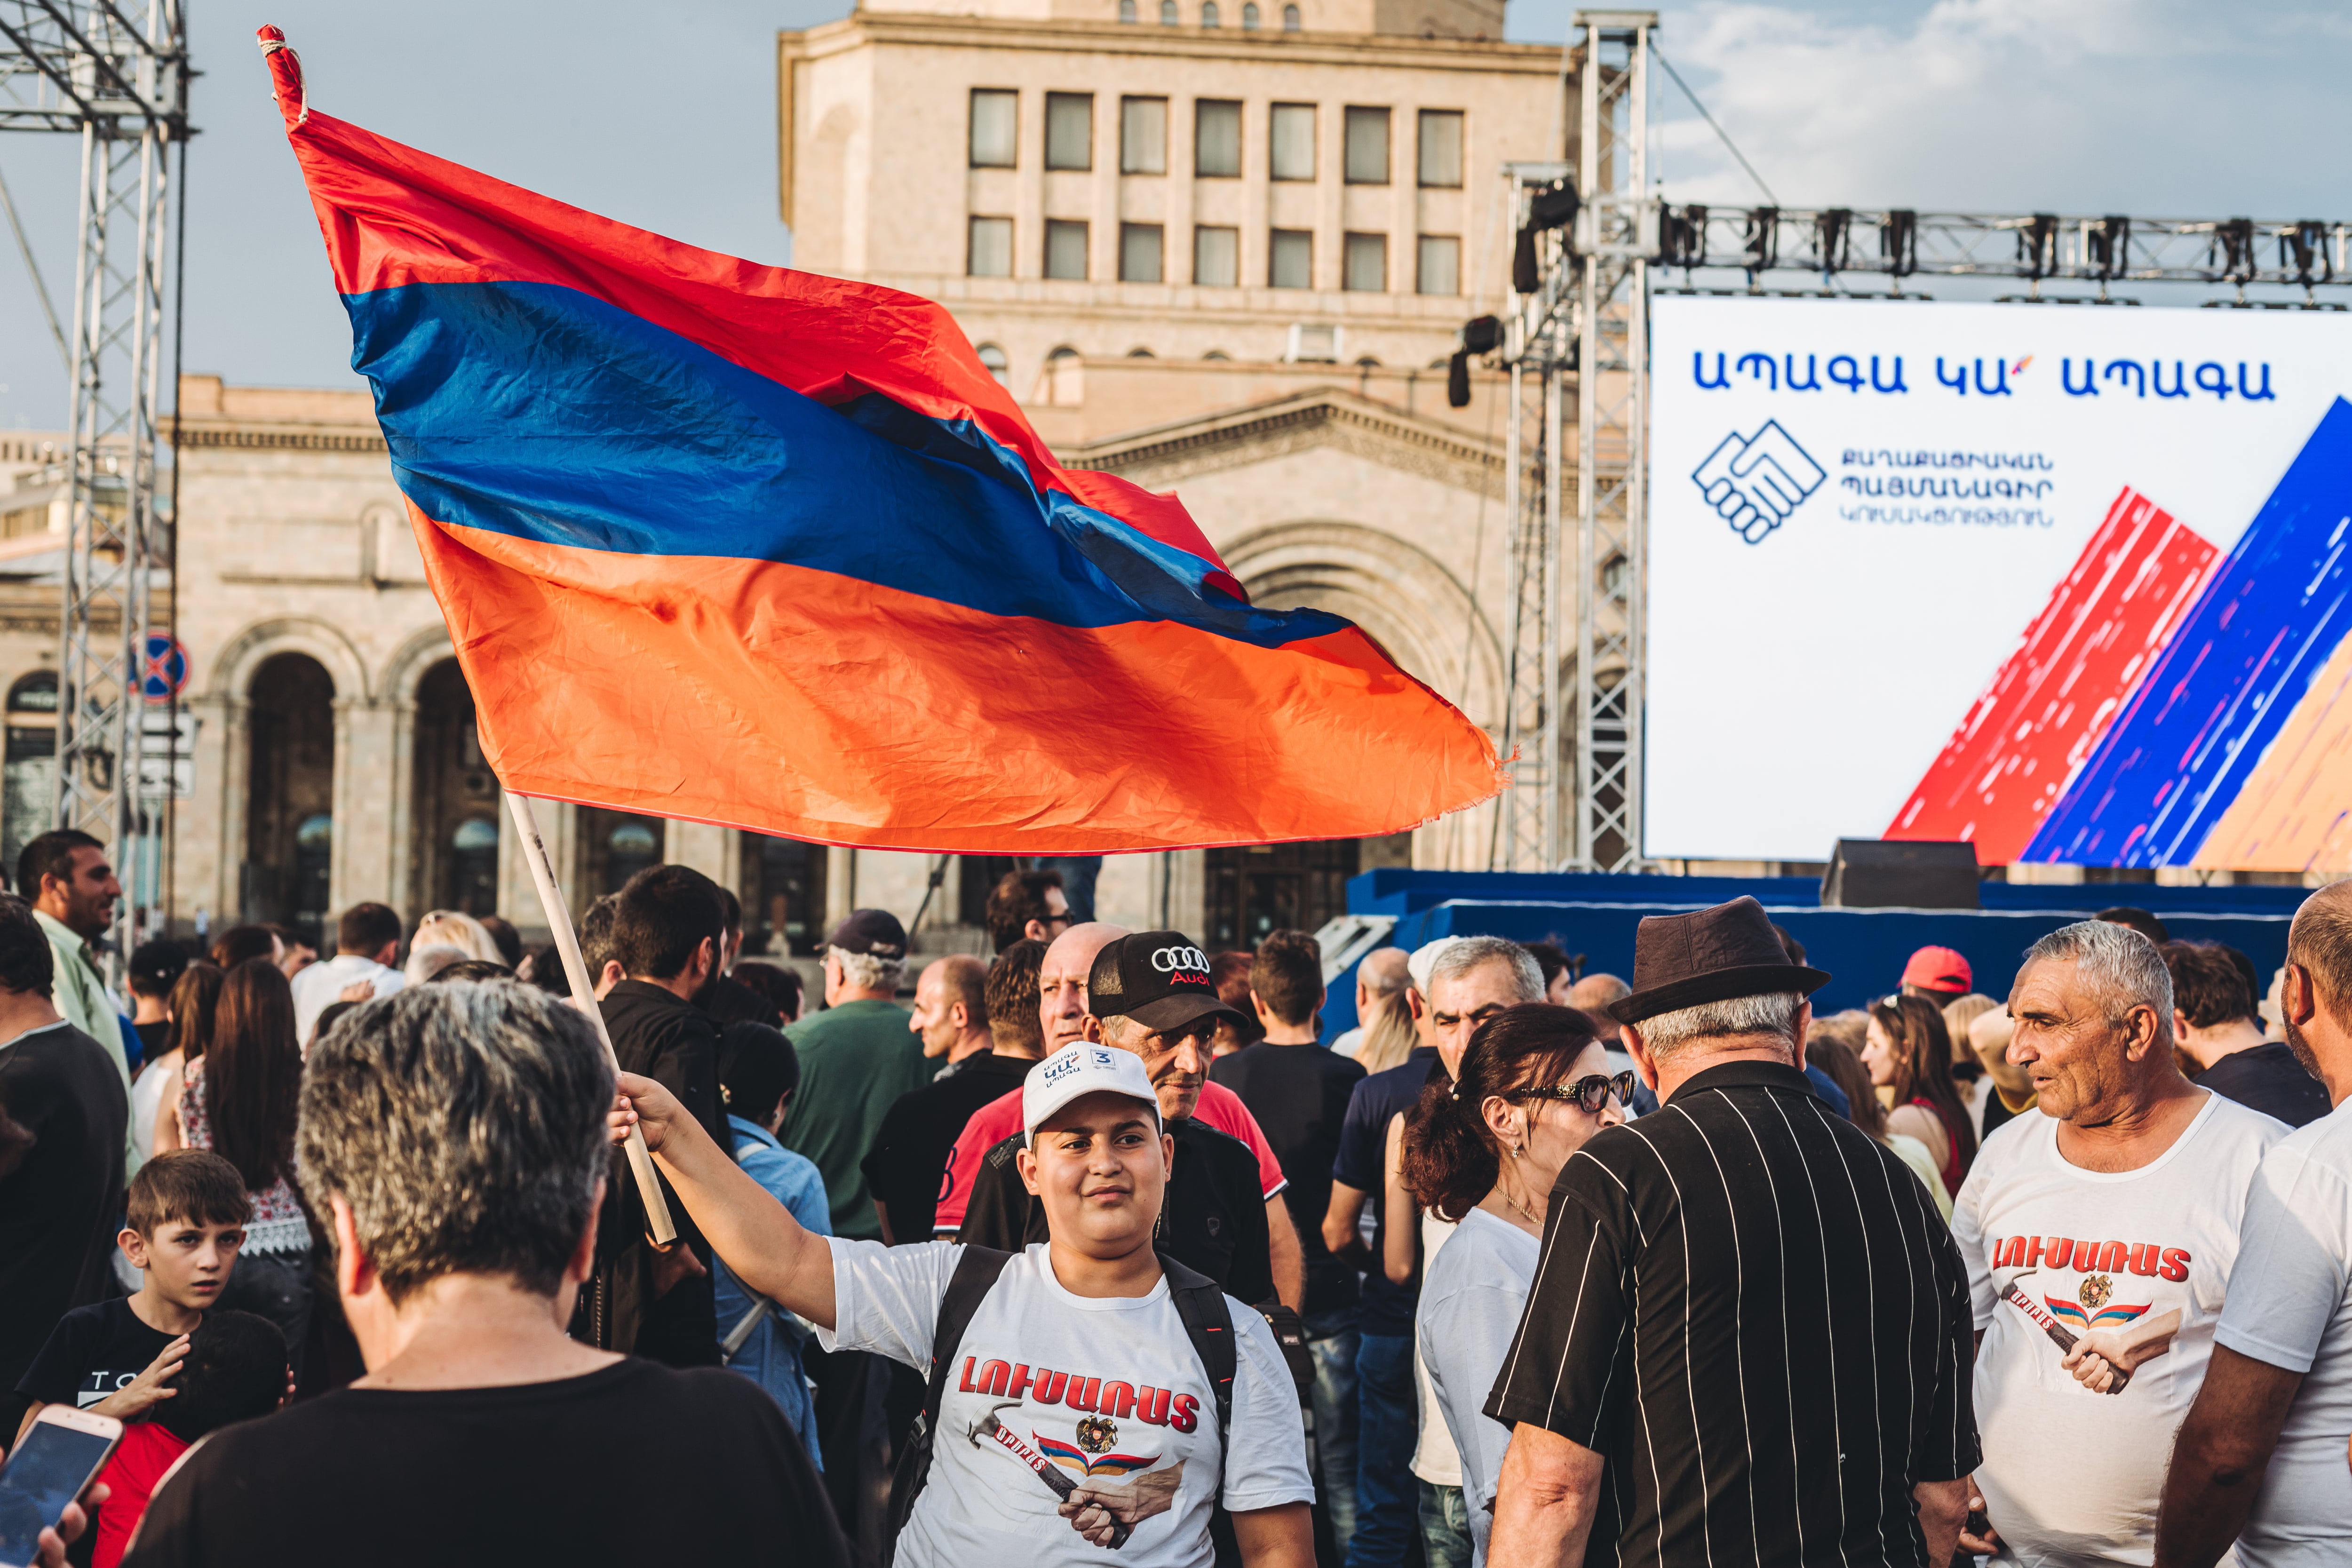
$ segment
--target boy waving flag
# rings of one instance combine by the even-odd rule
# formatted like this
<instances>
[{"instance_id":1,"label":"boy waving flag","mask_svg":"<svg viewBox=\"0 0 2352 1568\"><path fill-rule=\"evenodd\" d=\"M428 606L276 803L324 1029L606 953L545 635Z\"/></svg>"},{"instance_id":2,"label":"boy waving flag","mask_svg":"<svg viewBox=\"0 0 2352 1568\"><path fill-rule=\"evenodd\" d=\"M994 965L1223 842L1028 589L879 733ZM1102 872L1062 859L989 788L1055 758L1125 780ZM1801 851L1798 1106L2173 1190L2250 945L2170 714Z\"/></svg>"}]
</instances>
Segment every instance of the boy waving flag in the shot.
<instances>
[{"instance_id":1,"label":"boy waving flag","mask_svg":"<svg viewBox=\"0 0 2352 1568\"><path fill-rule=\"evenodd\" d=\"M276 27L259 33L327 248L430 580L477 702L485 752L508 790L830 842L905 849L1082 853L1392 833L1492 796L1504 783L1488 738L1349 623L1319 612L1254 607L1176 499L1057 463L940 306L891 289L738 261L630 228L402 146L310 110L299 65ZM1116 715L1117 754L1088 737Z\"/></svg>"}]
</instances>

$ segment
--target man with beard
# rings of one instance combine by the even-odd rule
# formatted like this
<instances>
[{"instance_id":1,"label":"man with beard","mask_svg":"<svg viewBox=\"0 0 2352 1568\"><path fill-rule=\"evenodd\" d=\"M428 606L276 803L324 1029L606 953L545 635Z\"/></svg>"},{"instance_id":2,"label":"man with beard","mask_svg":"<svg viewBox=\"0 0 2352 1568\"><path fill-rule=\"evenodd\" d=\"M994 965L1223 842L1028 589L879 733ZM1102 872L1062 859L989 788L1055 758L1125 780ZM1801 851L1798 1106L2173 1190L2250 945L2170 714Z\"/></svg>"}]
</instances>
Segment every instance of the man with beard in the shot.
<instances>
[{"instance_id":1,"label":"man with beard","mask_svg":"<svg viewBox=\"0 0 2352 1568\"><path fill-rule=\"evenodd\" d=\"M2279 1140L2261 1163L2248 1194L2242 1238L2208 1375L2179 1434L2164 1490L2154 1562L2168 1568L2208 1568L2232 1547L2242 1568L2271 1568L2341 1563L2352 1556L2352 1472L2346 1468L2352 1429L2352 1128L2344 1105L2352 1092L2352 882L2338 882L2316 892L2298 910L2290 934L2281 1003L2287 1042L2305 1068L2326 1085L2333 1111Z\"/></svg>"}]
</instances>

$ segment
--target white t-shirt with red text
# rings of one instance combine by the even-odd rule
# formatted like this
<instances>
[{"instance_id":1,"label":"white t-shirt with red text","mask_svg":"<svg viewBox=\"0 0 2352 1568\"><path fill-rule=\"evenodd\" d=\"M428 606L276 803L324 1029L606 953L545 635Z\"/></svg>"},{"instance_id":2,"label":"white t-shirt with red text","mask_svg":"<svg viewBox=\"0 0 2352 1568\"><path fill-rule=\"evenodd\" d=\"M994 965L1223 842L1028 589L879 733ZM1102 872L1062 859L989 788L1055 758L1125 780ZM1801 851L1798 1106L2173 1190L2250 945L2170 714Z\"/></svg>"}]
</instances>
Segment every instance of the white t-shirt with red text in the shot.
<instances>
[{"instance_id":1,"label":"white t-shirt with red text","mask_svg":"<svg viewBox=\"0 0 2352 1568\"><path fill-rule=\"evenodd\" d=\"M2137 1170L2105 1173L2075 1167L2058 1152L2056 1119L2028 1113L1995 1131L1979 1152L1956 1202L1951 1228L1969 1271L1976 1327L1982 1332L1972 1385L1984 1459L1975 1473L1990 1522L2008 1546L2000 1560L2035 1565L2152 1563L2158 1502L2175 1434L2203 1379L2238 1247L2248 1188L2267 1150L2288 1132L2285 1124L2210 1092L2192 1121L2166 1153ZM2152 1351L2120 1393L2093 1394L2066 1371L2056 1335L2141 1341Z\"/></svg>"},{"instance_id":2,"label":"white t-shirt with red text","mask_svg":"<svg viewBox=\"0 0 2352 1568\"><path fill-rule=\"evenodd\" d=\"M1209 1529L1223 1437L1223 1505L1235 1513L1313 1500L1298 1395L1271 1331L1258 1311L1228 1299L1237 1352L1230 1435L1218 1434L1213 1395L1164 1278L1142 1298L1085 1298L1066 1290L1055 1277L1045 1243L1012 1257L968 1324L944 1390L929 1479L898 1540L896 1562L905 1568L1209 1568L1215 1557ZM822 1348L869 1351L929 1373L937 1315L963 1248L945 1241L898 1247L833 1237L836 1329L818 1333ZM1061 1497L1047 1474L1092 1489L1135 1489L1152 1500L1121 1547L1095 1547L1057 1513Z\"/></svg>"}]
</instances>

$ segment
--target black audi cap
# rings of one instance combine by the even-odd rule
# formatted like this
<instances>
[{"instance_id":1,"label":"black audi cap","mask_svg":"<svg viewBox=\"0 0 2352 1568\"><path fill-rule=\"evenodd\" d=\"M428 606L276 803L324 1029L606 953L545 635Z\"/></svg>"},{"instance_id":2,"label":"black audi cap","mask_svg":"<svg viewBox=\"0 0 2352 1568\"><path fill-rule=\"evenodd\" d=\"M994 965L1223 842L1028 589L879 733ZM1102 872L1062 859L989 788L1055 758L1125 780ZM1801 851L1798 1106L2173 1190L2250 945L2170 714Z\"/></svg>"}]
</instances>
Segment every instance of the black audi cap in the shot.
<instances>
[{"instance_id":1,"label":"black audi cap","mask_svg":"<svg viewBox=\"0 0 2352 1568\"><path fill-rule=\"evenodd\" d=\"M1245 1026L1250 1021L1217 995L1207 954L1181 932L1164 931L1134 933L1114 940L1100 950L1093 963L1088 980L1088 1009L1097 1018L1129 1017L1152 1030L1167 1032L1213 1016L1226 1016Z\"/></svg>"}]
</instances>

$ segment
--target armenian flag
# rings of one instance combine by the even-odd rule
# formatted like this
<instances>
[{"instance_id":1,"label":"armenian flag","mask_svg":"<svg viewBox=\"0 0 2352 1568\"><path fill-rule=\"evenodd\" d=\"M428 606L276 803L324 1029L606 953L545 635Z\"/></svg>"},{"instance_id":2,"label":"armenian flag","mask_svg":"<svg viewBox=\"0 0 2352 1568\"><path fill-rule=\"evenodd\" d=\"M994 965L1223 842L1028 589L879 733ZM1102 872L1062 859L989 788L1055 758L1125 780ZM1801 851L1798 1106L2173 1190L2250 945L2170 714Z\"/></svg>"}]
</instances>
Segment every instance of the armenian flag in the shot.
<instances>
[{"instance_id":1,"label":"armenian flag","mask_svg":"<svg viewBox=\"0 0 2352 1568\"><path fill-rule=\"evenodd\" d=\"M259 29L274 83L419 548L476 703L484 752L508 790L837 844L940 852L1083 853L1391 834L1493 796L1506 783L1488 737L1350 623L1322 612L1255 607L1177 499L1057 462L941 306L898 291L730 258L625 226L423 153L310 110L299 63L277 27Z\"/></svg>"}]
</instances>

